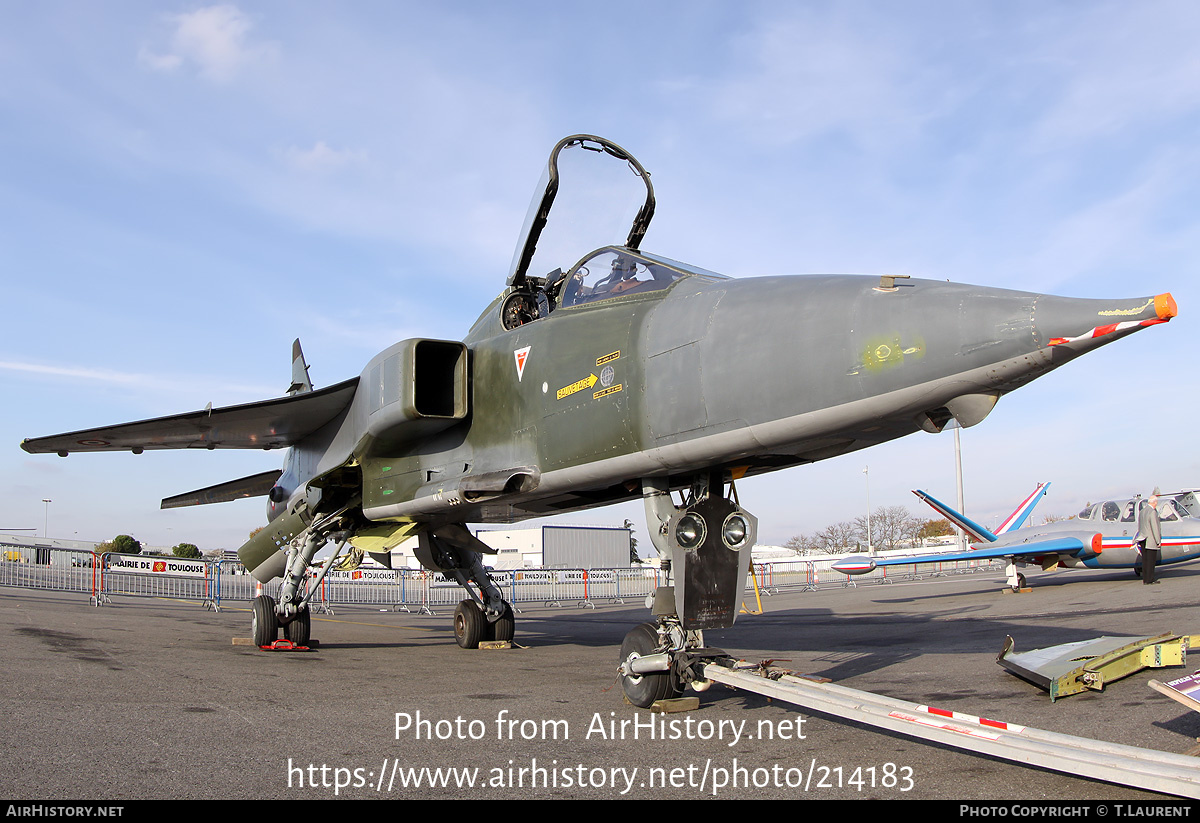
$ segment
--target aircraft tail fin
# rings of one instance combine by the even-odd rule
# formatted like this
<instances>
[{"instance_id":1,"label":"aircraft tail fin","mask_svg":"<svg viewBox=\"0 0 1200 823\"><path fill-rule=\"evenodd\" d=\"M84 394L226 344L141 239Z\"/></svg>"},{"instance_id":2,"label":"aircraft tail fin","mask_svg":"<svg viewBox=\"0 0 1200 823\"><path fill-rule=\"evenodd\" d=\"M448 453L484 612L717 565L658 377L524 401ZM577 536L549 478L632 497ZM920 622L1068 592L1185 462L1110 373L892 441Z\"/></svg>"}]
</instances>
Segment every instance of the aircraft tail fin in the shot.
<instances>
[{"instance_id":1,"label":"aircraft tail fin","mask_svg":"<svg viewBox=\"0 0 1200 823\"><path fill-rule=\"evenodd\" d=\"M913 490L914 494L936 511L968 535L972 542L994 542L998 539L997 535L924 492L920 490Z\"/></svg>"},{"instance_id":2,"label":"aircraft tail fin","mask_svg":"<svg viewBox=\"0 0 1200 823\"><path fill-rule=\"evenodd\" d=\"M293 341L292 352L292 371L291 382L285 394L292 395L313 391L313 387L308 374L308 366L304 357L299 339Z\"/></svg>"},{"instance_id":3,"label":"aircraft tail fin","mask_svg":"<svg viewBox=\"0 0 1200 823\"><path fill-rule=\"evenodd\" d=\"M1035 489L1000 526L995 533L999 536L1020 528L1024 525L1041 498L1048 490L1050 483L1039 483Z\"/></svg>"}]
</instances>

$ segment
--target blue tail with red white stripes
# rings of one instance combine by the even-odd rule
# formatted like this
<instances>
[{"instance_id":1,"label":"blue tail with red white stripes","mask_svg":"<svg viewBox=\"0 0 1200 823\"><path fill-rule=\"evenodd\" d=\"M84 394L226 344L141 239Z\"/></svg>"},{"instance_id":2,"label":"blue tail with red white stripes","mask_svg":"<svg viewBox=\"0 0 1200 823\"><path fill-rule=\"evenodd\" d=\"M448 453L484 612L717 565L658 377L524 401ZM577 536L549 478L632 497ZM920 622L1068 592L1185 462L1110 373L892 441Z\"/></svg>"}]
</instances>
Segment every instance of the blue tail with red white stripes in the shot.
<instances>
[{"instance_id":1,"label":"blue tail with red white stripes","mask_svg":"<svg viewBox=\"0 0 1200 823\"><path fill-rule=\"evenodd\" d=\"M991 531L941 502L921 490L913 490L913 493L966 534L972 542L996 542L1000 536L1021 527L1027 520L1040 499L1048 490L1050 483L1038 483L1035 489L1000 526L995 533Z\"/></svg>"}]
</instances>

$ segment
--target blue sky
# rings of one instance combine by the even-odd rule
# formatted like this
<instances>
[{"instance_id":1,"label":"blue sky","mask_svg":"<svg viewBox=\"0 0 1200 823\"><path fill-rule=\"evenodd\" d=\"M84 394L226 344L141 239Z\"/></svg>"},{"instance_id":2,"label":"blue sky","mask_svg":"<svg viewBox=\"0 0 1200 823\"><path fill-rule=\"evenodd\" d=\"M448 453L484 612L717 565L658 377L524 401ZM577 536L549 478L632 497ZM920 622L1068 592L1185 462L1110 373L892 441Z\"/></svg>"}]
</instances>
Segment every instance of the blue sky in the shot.
<instances>
[{"instance_id":1,"label":"blue sky","mask_svg":"<svg viewBox=\"0 0 1200 823\"><path fill-rule=\"evenodd\" d=\"M21 438L277 396L287 387L291 339L301 337L318 387L356 375L375 352L407 336L459 338L502 285L527 205L551 146L570 132L600 133L631 150L653 174L659 209L642 248L732 275L885 272L1082 297L1137 296L1172 291L1182 316L1094 353L1004 399L985 423L962 433L969 513L986 522L1005 514L1041 480L1055 483L1039 512L1074 513L1088 500L1200 483L1194 439L1200 222L1200 7L1188 2L565 3L22 3L0 2L0 261L5 325L0 340L0 433L0 529L42 526L48 497L50 535L101 540L126 531L149 543L234 548L264 519L262 499L161 513L161 497L278 466L279 453L243 452L26 456ZM925 435L742 484L741 501L761 518L762 541L776 543L865 511L868 464L871 504L918 507L912 487L953 500L953 438ZM640 504L571 516L579 523L643 522Z\"/></svg>"}]
</instances>

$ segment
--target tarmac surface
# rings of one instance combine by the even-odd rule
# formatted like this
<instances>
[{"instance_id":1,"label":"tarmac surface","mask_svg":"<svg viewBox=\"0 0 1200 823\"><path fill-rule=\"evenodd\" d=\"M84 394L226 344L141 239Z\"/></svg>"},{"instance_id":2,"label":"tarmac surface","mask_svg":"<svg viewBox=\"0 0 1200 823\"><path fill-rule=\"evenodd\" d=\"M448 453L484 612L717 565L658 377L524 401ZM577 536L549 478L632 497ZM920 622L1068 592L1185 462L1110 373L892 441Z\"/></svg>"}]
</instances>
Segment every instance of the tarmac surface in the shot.
<instances>
[{"instance_id":1,"label":"tarmac surface","mask_svg":"<svg viewBox=\"0 0 1200 823\"><path fill-rule=\"evenodd\" d=\"M7 718L0 725L0 797L20 800L187 798L725 798L1165 801L1161 795L1028 767L896 736L719 686L700 695L700 709L650 730L650 715L625 704L614 674L624 633L650 616L642 604L526 609L517 616L517 649L465 651L453 644L450 611L431 616L348 607L313 619L314 652L267 652L232 641L249 636L250 616L245 603L229 603L217 614L190 602L127 597L97 608L83 595L0 587L0 627L5 660L0 676ZM786 667L910 702L1081 736L1182 753L1200 738L1200 715L1149 689L1146 681L1174 679L1196 667L1144 670L1105 689L1057 700L995 664L1006 635L1014 637L1017 652L1107 635L1200 634L1199 567L1161 568L1162 584L1144 587L1128 572L1029 573L1032 594L1002 594L1003 576L989 573L764 597L765 615L743 615L732 630L706 633L708 642L747 660L784 659Z\"/></svg>"}]
</instances>

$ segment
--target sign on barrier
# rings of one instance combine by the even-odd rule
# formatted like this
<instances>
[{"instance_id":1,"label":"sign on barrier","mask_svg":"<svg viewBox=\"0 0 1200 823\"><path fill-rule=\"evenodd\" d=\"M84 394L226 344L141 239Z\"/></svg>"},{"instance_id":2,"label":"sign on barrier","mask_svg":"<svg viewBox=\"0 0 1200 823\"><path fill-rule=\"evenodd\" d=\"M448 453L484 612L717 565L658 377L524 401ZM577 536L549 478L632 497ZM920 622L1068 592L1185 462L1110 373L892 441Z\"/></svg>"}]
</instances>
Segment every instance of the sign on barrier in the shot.
<instances>
[{"instance_id":1,"label":"sign on barrier","mask_svg":"<svg viewBox=\"0 0 1200 823\"><path fill-rule=\"evenodd\" d=\"M221 600L252 601L260 587L239 562L228 560L213 561L138 555L108 554L101 556L85 551L60 549L37 551L12 548L0 559L0 585L90 593L97 605L113 595L167 597L202 600L208 607L219 608ZM489 572L489 577L511 604L595 605L599 602L620 603L652 594L662 580L662 572L654 568L622 568L614 569L516 569ZM388 569L370 567L347 571L330 571L311 601L325 606L345 604L431 609L451 607L466 596L455 579L421 569ZM829 568L836 557L756 564L754 570L760 591L770 594L783 590L806 591L843 584L843 576ZM993 563L962 562L942 564L941 572L967 573L994 570ZM888 582L885 567L858 578L858 582ZM262 587L264 592L277 597L279 580ZM755 581L748 576L745 589L752 592Z\"/></svg>"},{"instance_id":2,"label":"sign on barrier","mask_svg":"<svg viewBox=\"0 0 1200 823\"><path fill-rule=\"evenodd\" d=\"M212 564L205 561L157 557L145 557L134 555L120 555L108 554L107 559L107 568L119 571L150 574L165 574L203 577L210 576L209 568Z\"/></svg>"}]
</instances>

